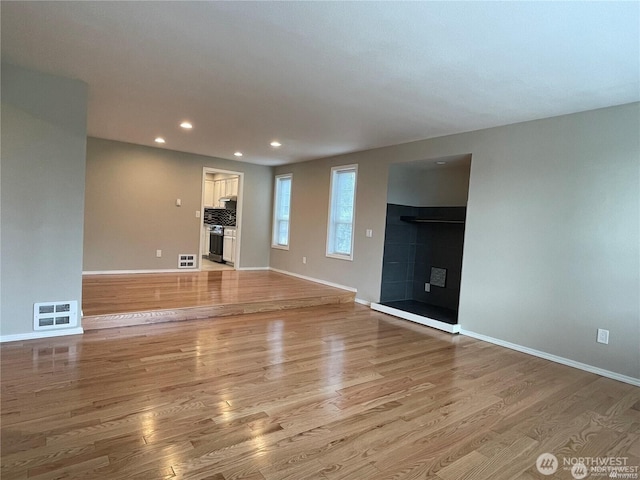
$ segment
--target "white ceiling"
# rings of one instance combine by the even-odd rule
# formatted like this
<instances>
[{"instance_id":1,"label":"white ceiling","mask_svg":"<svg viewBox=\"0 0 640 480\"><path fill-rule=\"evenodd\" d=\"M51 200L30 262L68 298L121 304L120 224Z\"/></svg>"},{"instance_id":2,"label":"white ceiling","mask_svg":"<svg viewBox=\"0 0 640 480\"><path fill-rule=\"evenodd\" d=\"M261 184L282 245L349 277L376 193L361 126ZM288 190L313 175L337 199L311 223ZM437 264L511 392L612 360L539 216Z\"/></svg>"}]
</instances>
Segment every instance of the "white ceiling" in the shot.
<instances>
[{"instance_id":1,"label":"white ceiling","mask_svg":"<svg viewBox=\"0 0 640 480\"><path fill-rule=\"evenodd\" d=\"M632 102L640 100L640 2L142 2L1 2L2 59L25 67L85 81L89 86L88 133L93 136L152 146L157 135L167 138L164 148L232 159L236 149L244 152L243 161L269 165L282 164L477 129ZM177 126L184 119L192 120L195 129L187 133ZM268 145L274 138L284 143L279 150Z\"/></svg>"}]
</instances>

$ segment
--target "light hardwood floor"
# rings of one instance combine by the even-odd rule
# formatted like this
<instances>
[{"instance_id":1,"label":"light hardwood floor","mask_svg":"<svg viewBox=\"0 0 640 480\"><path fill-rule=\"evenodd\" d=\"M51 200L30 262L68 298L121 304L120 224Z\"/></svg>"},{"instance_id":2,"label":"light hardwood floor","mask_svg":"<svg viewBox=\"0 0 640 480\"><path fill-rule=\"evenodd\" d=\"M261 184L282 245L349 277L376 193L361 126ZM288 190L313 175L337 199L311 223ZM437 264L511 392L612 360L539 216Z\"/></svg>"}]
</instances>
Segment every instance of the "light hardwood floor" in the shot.
<instances>
[{"instance_id":1,"label":"light hardwood floor","mask_svg":"<svg viewBox=\"0 0 640 480\"><path fill-rule=\"evenodd\" d=\"M86 335L3 344L2 353L2 479L206 479L210 480L335 479L513 479L574 478L561 468L554 476L542 476L535 467L536 457L547 451L560 459L574 457L624 457L629 465L640 464L640 388L462 336L453 336L374 312L364 306L343 304L204 320L92 331Z\"/></svg>"},{"instance_id":2,"label":"light hardwood floor","mask_svg":"<svg viewBox=\"0 0 640 480\"><path fill-rule=\"evenodd\" d=\"M229 271L234 270L234 267L227 264L219 263L211 261L203 257L201 260L200 268L204 271L225 271L223 270Z\"/></svg>"},{"instance_id":3,"label":"light hardwood floor","mask_svg":"<svg viewBox=\"0 0 640 480\"><path fill-rule=\"evenodd\" d=\"M218 317L248 313L275 311L334 303L350 303L354 301L355 293L271 271L229 271L216 271L114 275L83 275L83 328L87 330Z\"/></svg>"}]
</instances>

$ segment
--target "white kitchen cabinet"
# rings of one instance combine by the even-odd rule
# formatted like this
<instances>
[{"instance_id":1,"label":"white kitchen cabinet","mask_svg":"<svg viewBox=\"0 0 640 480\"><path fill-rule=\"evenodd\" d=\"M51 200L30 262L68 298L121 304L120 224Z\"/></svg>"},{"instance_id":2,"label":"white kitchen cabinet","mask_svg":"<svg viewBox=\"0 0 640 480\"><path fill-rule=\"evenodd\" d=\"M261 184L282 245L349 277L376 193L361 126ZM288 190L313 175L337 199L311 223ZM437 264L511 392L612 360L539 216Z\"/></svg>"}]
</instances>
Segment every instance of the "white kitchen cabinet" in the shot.
<instances>
[{"instance_id":1,"label":"white kitchen cabinet","mask_svg":"<svg viewBox=\"0 0 640 480\"><path fill-rule=\"evenodd\" d=\"M225 202L220 202L220 198L234 196L238 196L238 191L239 177L235 177L212 180L205 180L205 207L214 208L225 208Z\"/></svg>"},{"instance_id":2,"label":"white kitchen cabinet","mask_svg":"<svg viewBox=\"0 0 640 480\"><path fill-rule=\"evenodd\" d=\"M227 263L233 263L233 238L225 235L223 238L223 261Z\"/></svg>"},{"instance_id":3,"label":"white kitchen cabinet","mask_svg":"<svg viewBox=\"0 0 640 480\"><path fill-rule=\"evenodd\" d=\"M212 180L205 180L205 184L204 203L205 207L215 207L218 202L218 197L215 196L215 182Z\"/></svg>"},{"instance_id":4,"label":"white kitchen cabinet","mask_svg":"<svg viewBox=\"0 0 640 480\"><path fill-rule=\"evenodd\" d=\"M225 195L228 196L237 196L238 194L238 177L234 177L226 180L225 183L226 191Z\"/></svg>"},{"instance_id":5,"label":"white kitchen cabinet","mask_svg":"<svg viewBox=\"0 0 640 480\"><path fill-rule=\"evenodd\" d=\"M231 228L225 227L224 231L223 244L223 259L226 263L230 263L235 265L236 249L236 228Z\"/></svg>"},{"instance_id":6,"label":"white kitchen cabinet","mask_svg":"<svg viewBox=\"0 0 640 480\"><path fill-rule=\"evenodd\" d=\"M214 206L217 208L222 208L225 206L221 204L220 199L222 197L225 195L225 187L224 180L214 180Z\"/></svg>"}]
</instances>

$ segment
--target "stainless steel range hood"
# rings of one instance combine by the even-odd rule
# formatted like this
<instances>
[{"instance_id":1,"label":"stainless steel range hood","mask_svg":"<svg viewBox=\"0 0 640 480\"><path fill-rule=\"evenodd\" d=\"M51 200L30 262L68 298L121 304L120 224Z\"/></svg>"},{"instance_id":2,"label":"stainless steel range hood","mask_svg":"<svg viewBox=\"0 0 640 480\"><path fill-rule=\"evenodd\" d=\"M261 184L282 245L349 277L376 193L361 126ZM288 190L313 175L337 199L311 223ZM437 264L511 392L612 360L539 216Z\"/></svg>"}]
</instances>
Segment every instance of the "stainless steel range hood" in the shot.
<instances>
[{"instance_id":1,"label":"stainless steel range hood","mask_svg":"<svg viewBox=\"0 0 640 480\"><path fill-rule=\"evenodd\" d=\"M235 211L237 207L237 196L224 196L226 197L221 197L219 201L223 204L225 210L230 210Z\"/></svg>"}]
</instances>

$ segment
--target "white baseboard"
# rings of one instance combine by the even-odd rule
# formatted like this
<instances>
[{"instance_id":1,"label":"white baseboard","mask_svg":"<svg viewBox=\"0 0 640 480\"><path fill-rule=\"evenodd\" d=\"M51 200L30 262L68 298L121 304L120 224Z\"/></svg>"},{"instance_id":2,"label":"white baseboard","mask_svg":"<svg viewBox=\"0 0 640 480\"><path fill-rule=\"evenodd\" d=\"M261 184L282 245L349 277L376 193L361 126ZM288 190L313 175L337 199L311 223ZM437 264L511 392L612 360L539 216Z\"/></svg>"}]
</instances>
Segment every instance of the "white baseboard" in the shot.
<instances>
[{"instance_id":1,"label":"white baseboard","mask_svg":"<svg viewBox=\"0 0 640 480\"><path fill-rule=\"evenodd\" d=\"M371 303L370 305L373 310L388 314L394 316L417 323L450 333L460 333L460 325L458 324L453 325L433 319L393 308L377 303Z\"/></svg>"},{"instance_id":2,"label":"white baseboard","mask_svg":"<svg viewBox=\"0 0 640 480\"><path fill-rule=\"evenodd\" d=\"M271 270L270 267L237 267L236 270L247 271L267 271Z\"/></svg>"},{"instance_id":3,"label":"white baseboard","mask_svg":"<svg viewBox=\"0 0 640 480\"><path fill-rule=\"evenodd\" d=\"M160 269L138 270L118 270L96 271L83 271L82 274L85 275L106 275L129 274L144 274L167 273L177 273L196 272L199 270L195 269Z\"/></svg>"},{"instance_id":4,"label":"white baseboard","mask_svg":"<svg viewBox=\"0 0 640 480\"><path fill-rule=\"evenodd\" d=\"M71 335L83 334L84 332L82 327L72 328L56 330L24 333L22 334L4 335L0 336L0 343L38 339Z\"/></svg>"},{"instance_id":5,"label":"white baseboard","mask_svg":"<svg viewBox=\"0 0 640 480\"><path fill-rule=\"evenodd\" d=\"M356 297L355 300L354 298L355 303L361 304L367 306L371 306L371 302L366 300L360 299Z\"/></svg>"},{"instance_id":6,"label":"white baseboard","mask_svg":"<svg viewBox=\"0 0 640 480\"><path fill-rule=\"evenodd\" d=\"M333 287L352 292L357 292L357 289L327 281L290 272L278 269L272 268L274 267L269 267L270 270L276 272L310 281L321 284Z\"/></svg>"},{"instance_id":7,"label":"white baseboard","mask_svg":"<svg viewBox=\"0 0 640 480\"><path fill-rule=\"evenodd\" d=\"M517 351L528 354L554 362L582 370L633 385L640 386L640 378L636 378L620 374L562 357L509 342L463 329L461 329L460 334L468 336L490 343Z\"/></svg>"}]
</instances>

